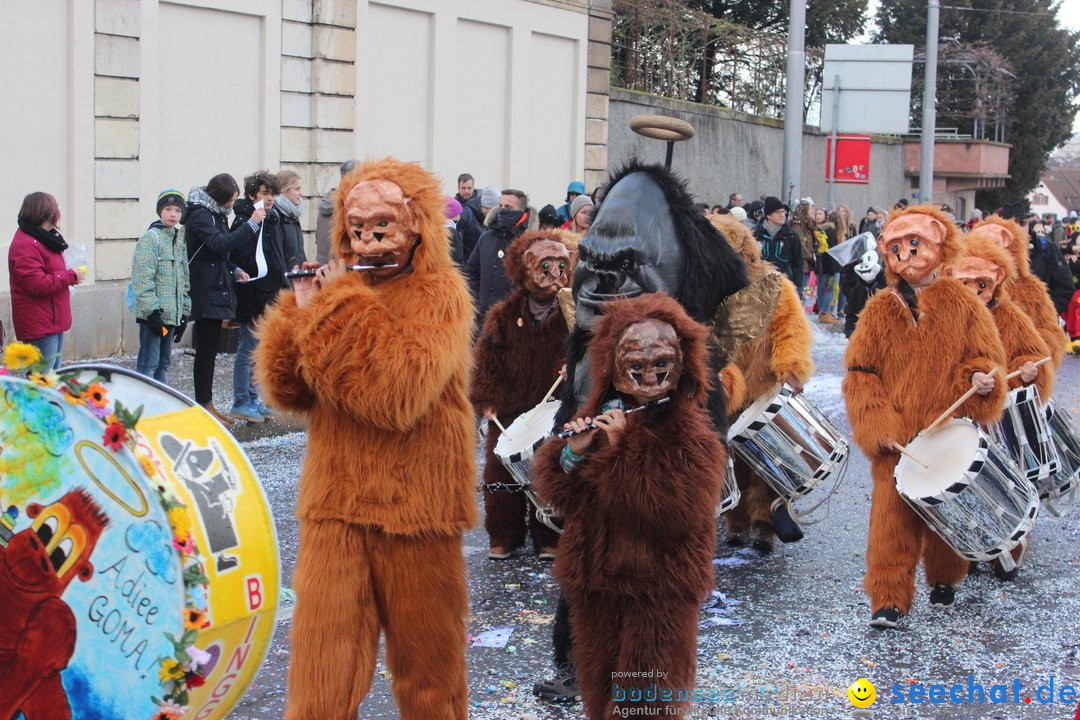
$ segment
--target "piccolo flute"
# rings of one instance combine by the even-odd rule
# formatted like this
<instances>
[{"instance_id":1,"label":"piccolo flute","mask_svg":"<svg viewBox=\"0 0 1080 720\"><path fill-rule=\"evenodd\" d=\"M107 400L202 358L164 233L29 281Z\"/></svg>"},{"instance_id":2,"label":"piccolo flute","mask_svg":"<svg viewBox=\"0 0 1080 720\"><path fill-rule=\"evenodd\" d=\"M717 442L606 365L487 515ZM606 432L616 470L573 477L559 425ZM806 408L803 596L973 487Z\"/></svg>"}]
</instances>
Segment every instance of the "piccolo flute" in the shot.
<instances>
[{"instance_id":1,"label":"piccolo flute","mask_svg":"<svg viewBox=\"0 0 1080 720\"><path fill-rule=\"evenodd\" d=\"M625 411L626 415L638 412L659 405L669 402L670 397L664 397L657 400L649 402L644 405L638 406ZM580 434L576 430L568 429L561 432L556 436L560 439L566 439L575 435ZM595 429L599 427L594 423L589 423L582 432Z\"/></svg>"},{"instance_id":2,"label":"piccolo flute","mask_svg":"<svg viewBox=\"0 0 1080 720\"><path fill-rule=\"evenodd\" d=\"M378 265L368 265L358 264L346 266L346 269L352 271L365 271L394 268L398 267L398 263L390 263ZM318 268L309 268L307 269L292 270L285 273L285 277L291 279L295 278L314 277L317 273Z\"/></svg>"}]
</instances>

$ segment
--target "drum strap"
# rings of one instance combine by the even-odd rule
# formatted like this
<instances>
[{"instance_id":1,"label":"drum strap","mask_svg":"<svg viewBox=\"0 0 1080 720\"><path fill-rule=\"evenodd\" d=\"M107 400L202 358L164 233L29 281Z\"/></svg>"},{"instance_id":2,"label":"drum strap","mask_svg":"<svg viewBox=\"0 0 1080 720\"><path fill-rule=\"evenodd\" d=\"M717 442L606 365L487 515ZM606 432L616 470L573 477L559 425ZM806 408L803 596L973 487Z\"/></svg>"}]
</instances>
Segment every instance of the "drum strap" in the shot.
<instances>
[{"instance_id":1,"label":"drum strap","mask_svg":"<svg viewBox=\"0 0 1080 720\"><path fill-rule=\"evenodd\" d=\"M879 374L875 369L863 366L853 366L848 368L848 372L858 372L868 374L878 375Z\"/></svg>"}]
</instances>

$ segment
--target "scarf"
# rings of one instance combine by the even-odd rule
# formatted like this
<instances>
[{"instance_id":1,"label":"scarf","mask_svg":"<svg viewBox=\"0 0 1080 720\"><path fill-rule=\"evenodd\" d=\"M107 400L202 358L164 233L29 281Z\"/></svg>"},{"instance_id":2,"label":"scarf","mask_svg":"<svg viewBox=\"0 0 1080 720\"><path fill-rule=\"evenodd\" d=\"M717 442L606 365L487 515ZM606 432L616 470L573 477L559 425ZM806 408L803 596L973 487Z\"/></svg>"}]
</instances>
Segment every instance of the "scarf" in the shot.
<instances>
[{"instance_id":1,"label":"scarf","mask_svg":"<svg viewBox=\"0 0 1080 720\"><path fill-rule=\"evenodd\" d=\"M203 206L212 213L223 217L227 215L227 210L206 193L205 186L198 186L193 188L189 191L188 198L188 203L192 205Z\"/></svg>"},{"instance_id":2,"label":"scarf","mask_svg":"<svg viewBox=\"0 0 1080 720\"><path fill-rule=\"evenodd\" d=\"M534 320L538 325L542 325L550 316L557 305L557 299L553 298L546 304L541 303L529 295L528 298L528 309Z\"/></svg>"},{"instance_id":3,"label":"scarf","mask_svg":"<svg viewBox=\"0 0 1080 720\"><path fill-rule=\"evenodd\" d=\"M39 226L19 221L18 226L21 231L29 235L37 240L49 250L56 253L62 253L69 247L62 236L55 228L51 230L45 230Z\"/></svg>"},{"instance_id":4,"label":"scarf","mask_svg":"<svg viewBox=\"0 0 1080 720\"><path fill-rule=\"evenodd\" d=\"M914 322L918 324L918 302L915 290L907 281L902 279L898 286L898 291L901 297L908 306Z\"/></svg>"},{"instance_id":5,"label":"scarf","mask_svg":"<svg viewBox=\"0 0 1080 720\"><path fill-rule=\"evenodd\" d=\"M304 207L303 197L298 204L294 204L284 195L275 196L274 207L278 209L284 214L298 220L301 218Z\"/></svg>"}]
</instances>

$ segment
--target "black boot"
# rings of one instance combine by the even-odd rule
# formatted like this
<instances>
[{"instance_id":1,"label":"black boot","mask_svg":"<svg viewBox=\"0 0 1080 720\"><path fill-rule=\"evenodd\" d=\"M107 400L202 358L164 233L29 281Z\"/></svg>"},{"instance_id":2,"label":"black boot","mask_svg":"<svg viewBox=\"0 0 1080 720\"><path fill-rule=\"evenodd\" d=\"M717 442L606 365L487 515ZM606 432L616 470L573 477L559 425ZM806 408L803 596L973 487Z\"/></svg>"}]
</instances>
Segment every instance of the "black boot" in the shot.
<instances>
[{"instance_id":1,"label":"black boot","mask_svg":"<svg viewBox=\"0 0 1080 720\"><path fill-rule=\"evenodd\" d=\"M800 527L791 516L789 512L786 504L782 504L776 508L773 514L773 528L779 540L785 543L793 543L802 539L804 534Z\"/></svg>"}]
</instances>

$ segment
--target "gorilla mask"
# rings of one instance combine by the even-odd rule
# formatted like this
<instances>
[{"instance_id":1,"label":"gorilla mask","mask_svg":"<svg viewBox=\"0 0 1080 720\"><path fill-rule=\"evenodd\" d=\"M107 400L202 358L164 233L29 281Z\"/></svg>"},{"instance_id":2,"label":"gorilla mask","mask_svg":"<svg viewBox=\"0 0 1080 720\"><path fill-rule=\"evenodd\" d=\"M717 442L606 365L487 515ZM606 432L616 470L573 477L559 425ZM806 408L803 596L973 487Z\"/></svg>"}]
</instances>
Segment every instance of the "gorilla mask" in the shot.
<instances>
[{"instance_id":1,"label":"gorilla mask","mask_svg":"<svg viewBox=\"0 0 1080 720\"><path fill-rule=\"evenodd\" d=\"M648 173L638 171L626 175L611 187L578 249L579 256L573 284L577 326L590 331L594 327L602 303L621 297L631 298L645 293L662 292L678 299L686 274L687 257L686 248L677 233L670 205L660 184Z\"/></svg>"}]
</instances>

